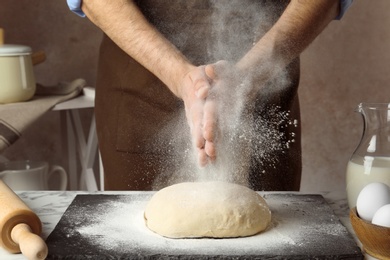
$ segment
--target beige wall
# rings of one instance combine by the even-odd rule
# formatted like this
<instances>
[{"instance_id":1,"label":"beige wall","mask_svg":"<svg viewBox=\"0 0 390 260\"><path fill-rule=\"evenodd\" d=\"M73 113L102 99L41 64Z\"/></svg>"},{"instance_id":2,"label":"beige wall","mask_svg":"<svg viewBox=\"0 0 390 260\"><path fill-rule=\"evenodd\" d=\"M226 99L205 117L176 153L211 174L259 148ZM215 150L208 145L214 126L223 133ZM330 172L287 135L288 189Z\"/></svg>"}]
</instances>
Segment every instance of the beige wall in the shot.
<instances>
[{"instance_id":1,"label":"beige wall","mask_svg":"<svg viewBox=\"0 0 390 260\"><path fill-rule=\"evenodd\" d=\"M347 162L359 142L362 131L362 121L360 115L353 111L360 102L390 102L390 0L371 1L356 0L342 21L333 21L328 27L302 55L302 74L300 90L303 132L303 173L302 190L344 189L345 185L344 175Z\"/></svg>"},{"instance_id":2,"label":"beige wall","mask_svg":"<svg viewBox=\"0 0 390 260\"><path fill-rule=\"evenodd\" d=\"M346 163L359 141L362 128L361 118L354 110L358 103L365 101L374 102L389 102L390 60L390 1L386 0L367 1L356 0L342 21L333 21L329 26L302 55L302 74L300 91L303 133L303 170L302 191L342 190L345 186L344 178ZM47 85L80 77L85 78L90 85L94 87L97 55L101 33L86 19L81 19L68 11L65 0L61 1L0 0L0 27L6 28L6 42L30 45L35 50L45 50L48 59L36 68L37 81ZM21 139L3 154L12 159L44 159L54 163L61 163L60 145L58 141L60 128L58 113L50 112L29 129ZM88 120L92 111L87 109L83 116Z\"/></svg>"}]
</instances>

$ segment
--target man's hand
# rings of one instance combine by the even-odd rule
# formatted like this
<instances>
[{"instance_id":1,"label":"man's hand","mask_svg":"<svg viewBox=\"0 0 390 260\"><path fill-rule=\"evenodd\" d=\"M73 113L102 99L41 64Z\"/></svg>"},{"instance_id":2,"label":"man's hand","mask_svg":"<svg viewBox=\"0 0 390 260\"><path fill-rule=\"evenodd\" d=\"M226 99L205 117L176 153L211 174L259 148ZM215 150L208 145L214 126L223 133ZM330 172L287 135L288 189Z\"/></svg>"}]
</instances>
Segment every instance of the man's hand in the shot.
<instances>
[{"instance_id":1,"label":"man's hand","mask_svg":"<svg viewBox=\"0 0 390 260\"><path fill-rule=\"evenodd\" d=\"M236 123L240 120L244 108L248 103L252 103L253 99L249 96L254 92L257 92L259 85L253 85L251 78L246 75L233 64L226 61L218 61L217 63L206 65L204 71L209 81L209 86L204 88L200 87L198 90L199 96L203 101L203 113L198 116L202 116L202 127L200 130L205 142L204 149L205 154L214 161L217 157L222 142L229 142L229 136L237 131L236 127Z\"/></svg>"},{"instance_id":2,"label":"man's hand","mask_svg":"<svg viewBox=\"0 0 390 260\"><path fill-rule=\"evenodd\" d=\"M203 66L195 67L188 72L183 81L180 95L184 101L187 120L191 130L191 135L197 152L199 165L203 167L212 162L217 158L217 149L218 135L227 129L220 124L227 125L232 117L239 116L237 113L240 108L236 106L241 104L241 102L237 102L237 98L243 99L240 95L247 92L242 85L239 86L242 79L241 75L234 65L225 61L220 61L213 64Z\"/></svg>"},{"instance_id":3,"label":"man's hand","mask_svg":"<svg viewBox=\"0 0 390 260\"><path fill-rule=\"evenodd\" d=\"M190 127L193 144L194 144L198 155L198 163L202 167L215 160L216 154L214 142L214 137L211 133L215 127L204 121L204 117L210 114L210 107L206 106L207 102L206 101L210 88L210 80L206 75L204 66L199 66L192 69L186 74L183 80L181 91L181 95L180 95L184 102L187 120Z\"/></svg>"}]
</instances>

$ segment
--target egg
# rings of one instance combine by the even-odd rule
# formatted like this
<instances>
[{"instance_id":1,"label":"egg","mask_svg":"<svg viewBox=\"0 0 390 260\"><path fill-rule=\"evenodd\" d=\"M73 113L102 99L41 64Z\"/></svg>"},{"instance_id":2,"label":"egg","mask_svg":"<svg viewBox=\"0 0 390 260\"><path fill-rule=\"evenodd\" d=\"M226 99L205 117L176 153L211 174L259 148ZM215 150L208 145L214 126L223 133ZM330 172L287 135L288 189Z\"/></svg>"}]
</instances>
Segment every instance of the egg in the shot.
<instances>
[{"instance_id":1,"label":"egg","mask_svg":"<svg viewBox=\"0 0 390 260\"><path fill-rule=\"evenodd\" d=\"M390 227L390 204L387 204L378 209L374 215L372 220L372 224L373 224L386 227Z\"/></svg>"},{"instance_id":2,"label":"egg","mask_svg":"<svg viewBox=\"0 0 390 260\"><path fill-rule=\"evenodd\" d=\"M371 222L374 215L378 209L387 204L390 204L390 187L383 183L378 182L374 182L367 185L363 188L359 194L357 199L356 206L359 217L367 221Z\"/></svg>"}]
</instances>

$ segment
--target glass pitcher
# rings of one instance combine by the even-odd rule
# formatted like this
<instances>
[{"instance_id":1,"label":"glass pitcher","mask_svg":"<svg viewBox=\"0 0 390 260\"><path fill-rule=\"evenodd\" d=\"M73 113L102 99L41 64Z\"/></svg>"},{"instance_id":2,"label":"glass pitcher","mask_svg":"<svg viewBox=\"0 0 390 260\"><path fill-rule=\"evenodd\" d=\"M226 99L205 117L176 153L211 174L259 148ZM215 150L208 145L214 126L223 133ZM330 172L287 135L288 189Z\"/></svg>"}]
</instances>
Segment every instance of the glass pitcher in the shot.
<instances>
[{"instance_id":1,"label":"glass pitcher","mask_svg":"<svg viewBox=\"0 0 390 260\"><path fill-rule=\"evenodd\" d=\"M381 182L390 186L390 103L360 103L356 111L362 114L363 120L363 133L360 142L358 146L352 155L348 163L346 173L346 187L349 207L351 208L355 207L357 198L361 190L368 184L374 182Z\"/></svg>"}]
</instances>

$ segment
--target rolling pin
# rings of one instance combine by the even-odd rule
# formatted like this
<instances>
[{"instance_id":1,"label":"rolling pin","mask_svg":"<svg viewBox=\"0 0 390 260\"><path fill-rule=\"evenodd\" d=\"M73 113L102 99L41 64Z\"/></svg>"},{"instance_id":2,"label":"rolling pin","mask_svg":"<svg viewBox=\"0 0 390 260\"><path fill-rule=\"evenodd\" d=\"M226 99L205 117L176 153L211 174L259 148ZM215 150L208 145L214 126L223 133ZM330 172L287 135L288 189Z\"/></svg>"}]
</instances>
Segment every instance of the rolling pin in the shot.
<instances>
[{"instance_id":1,"label":"rolling pin","mask_svg":"<svg viewBox=\"0 0 390 260\"><path fill-rule=\"evenodd\" d=\"M22 253L27 259L34 260L38 260L45 259L48 253L47 245L40 236L42 229L42 223L36 214L29 208L24 203L1 179L0 182L0 245L10 253Z\"/></svg>"},{"instance_id":2,"label":"rolling pin","mask_svg":"<svg viewBox=\"0 0 390 260\"><path fill-rule=\"evenodd\" d=\"M4 31L1 27L0 29L0 45L3 45L4 43Z\"/></svg>"}]
</instances>

